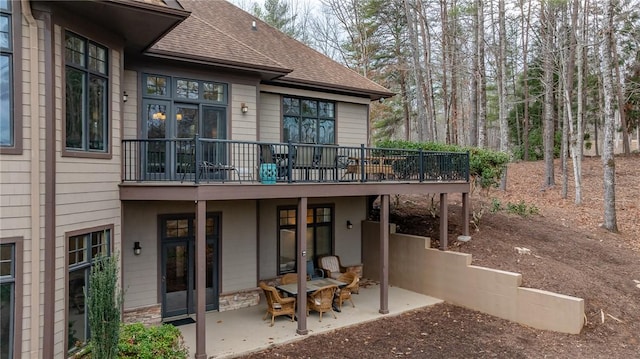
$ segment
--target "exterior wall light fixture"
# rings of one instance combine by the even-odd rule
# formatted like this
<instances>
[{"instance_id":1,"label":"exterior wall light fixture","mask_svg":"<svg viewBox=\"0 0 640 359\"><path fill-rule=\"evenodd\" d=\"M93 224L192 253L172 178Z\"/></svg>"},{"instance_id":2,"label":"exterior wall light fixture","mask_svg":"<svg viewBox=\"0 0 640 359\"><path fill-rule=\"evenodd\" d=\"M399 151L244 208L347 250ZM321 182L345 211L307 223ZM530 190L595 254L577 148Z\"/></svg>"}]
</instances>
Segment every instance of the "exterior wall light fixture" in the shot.
<instances>
[{"instance_id":1,"label":"exterior wall light fixture","mask_svg":"<svg viewBox=\"0 0 640 359\"><path fill-rule=\"evenodd\" d=\"M246 114L248 111L249 110L248 106L244 103L242 103L241 106L241 110L242 114Z\"/></svg>"},{"instance_id":2,"label":"exterior wall light fixture","mask_svg":"<svg viewBox=\"0 0 640 359\"><path fill-rule=\"evenodd\" d=\"M122 97L123 102L125 102L125 104L128 100L128 95L126 91L124 91Z\"/></svg>"},{"instance_id":3,"label":"exterior wall light fixture","mask_svg":"<svg viewBox=\"0 0 640 359\"><path fill-rule=\"evenodd\" d=\"M348 219L346 223L347 229L352 229L353 227L353 225L351 221L349 220Z\"/></svg>"},{"instance_id":4,"label":"exterior wall light fixture","mask_svg":"<svg viewBox=\"0 0 640 359\"><path fill-rule=\"evenodd\" d=\"M141 253L141 248L140 243L141 242L137 241L133 243L135 244L134 245L133 250L135 255L140 255Z\"/></svg>"}]
</instances>

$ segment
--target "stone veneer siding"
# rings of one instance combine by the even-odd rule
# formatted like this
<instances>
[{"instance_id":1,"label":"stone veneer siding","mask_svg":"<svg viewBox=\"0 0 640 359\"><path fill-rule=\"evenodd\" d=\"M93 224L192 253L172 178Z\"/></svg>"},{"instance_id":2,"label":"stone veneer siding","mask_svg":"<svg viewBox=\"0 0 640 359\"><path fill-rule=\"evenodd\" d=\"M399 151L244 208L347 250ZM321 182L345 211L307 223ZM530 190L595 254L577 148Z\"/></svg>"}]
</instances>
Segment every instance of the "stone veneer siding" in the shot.
<instances>
[{"instance_id":1,"label":"stone veneer siding","mask_svg":"<svg viewBox=\"0 0 640 359\"><path fill-rule=\"evenodd\" d=\"M225 293L220 295L219 300L219 310L220 312L248 307L258 305L260 301L260 289L257 288L253 289L247 290L231 293Z\"/></svg>"},{"instance_id":2,"label":"stone veneer siding","mask_svg":"<svg viewBox=\"0 0 640 359\"><path fill-rule=\"evenodd\" d=\"M142 323L146 325L158 325L162 323L161 305L158 304L153 305L124 310L123 315L123 322L127 324L134 323Z\"/></svg>"},{"instance_id":3,"label":"stone veneer siding","mask_svg":"<svg viewBox=\"0 0 640 359\"><path fill-rule=\"evenodd\" d=\"M260 302L260 289L254 289L231 293L222 294L219 298L219 310L220 312L248 307L258 305ZM132 323L142 323L146 325L158 325L162 323L161 304L153 305L124 310L123 315L123 322L127 324Z\"/></svg>"}]
</instances>

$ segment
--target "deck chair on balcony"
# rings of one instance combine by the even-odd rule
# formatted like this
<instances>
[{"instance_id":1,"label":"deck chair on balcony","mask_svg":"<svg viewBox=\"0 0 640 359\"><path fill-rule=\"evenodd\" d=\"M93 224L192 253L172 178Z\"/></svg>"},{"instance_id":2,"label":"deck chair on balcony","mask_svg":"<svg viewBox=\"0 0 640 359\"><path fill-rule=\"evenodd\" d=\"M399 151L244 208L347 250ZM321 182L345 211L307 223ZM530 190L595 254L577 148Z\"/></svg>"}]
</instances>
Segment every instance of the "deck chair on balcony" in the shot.
<instances>
[{"instance_id":1,"label":"deck chair on balcony","mask_svg":"<svg viewBox=\"0 0 640 359\"><path fill-rule=\"evenodd\" d=\"M260 164L275 164L277 171L277 178L287 178L289 156L288 155L288 146L279 146L268 144L260 144Z\"/></svg>"},{"instance_id":2,"label":"deck chair on balcony","mask_svg":"<svg viewBox=\"0 0 640 359\"><path fill-rule=\"evenodd\" d=\"M319 161L317 166L320 170L320 180L324 181L326 176L326 172L331 171L332 173L332 180L335 181L338 179L338 148L331 146L326 146L321 148L321 153Z\"/></svg>"},{"instance_id":3,"label":"deck chair on balcony","mask_svg":"<svg viewBox=\"0 0 640 359\"><path fill-rule=\"evenodd\" d=\"M307 297L307 317L311 310L319 312L320 317L319 320L321 323L322 319L322 314L325 312L331 312L335 319L337 318L333 309L333 305L334 295L338 287L335 285L328 285L318 289Z\"/></svg>"},{"instance_id":4,"label":"deck chair on balcony","mask_svg":"<svg viewBox=\"0 0 640 359\"><path fill-rule=\"evenodd\" d=\"M311 146L296 146L295 159L293 163L293 169L299 169L304 170L304 180L309 180L310 176L310 169L317 168L317 164L315 152L315 147Z\"/></svg>"},{"instance_id":5,"label":"deck chair on balcony","mask_svg":"<svg viewBox=\"0 0 640 359\"><path fill-rule=\"evenodd\" d=\"M264 321L271 313L271 322L270 326L274 326L274 318L277 316L286 315L291 316L291 321L295 321L295 306L296 300L294 297L284 298L280 297L276 288L272 286L268 286L263 281L258 284L263 291L267 302L267 310L263 318Z\"/></svg>"}]
</instances>

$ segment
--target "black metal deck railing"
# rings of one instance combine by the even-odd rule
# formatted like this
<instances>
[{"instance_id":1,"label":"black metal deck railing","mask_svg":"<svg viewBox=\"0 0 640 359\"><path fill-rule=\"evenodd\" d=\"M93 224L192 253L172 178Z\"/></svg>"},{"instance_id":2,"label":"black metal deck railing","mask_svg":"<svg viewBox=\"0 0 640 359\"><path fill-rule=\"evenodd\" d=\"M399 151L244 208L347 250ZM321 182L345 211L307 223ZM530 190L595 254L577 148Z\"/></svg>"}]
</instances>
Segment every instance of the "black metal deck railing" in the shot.
<instances>
[{"instance_id":1,"label":"black metal deck railing","mask_svg":"<svg viewBox=\"0 0 640 359\"><path fill-rule=\"evenodd\" d=\"M145 139L123 140L123 182L170 181L205 183L223 183L227 182L256 183L333 182L410 181L469 181L469 154L465 152L435 152L416 150L373 148L362 145L358 147L308 144L257 142L207 139L198 137L190 139Z\"/></svg>"}]
</instances>

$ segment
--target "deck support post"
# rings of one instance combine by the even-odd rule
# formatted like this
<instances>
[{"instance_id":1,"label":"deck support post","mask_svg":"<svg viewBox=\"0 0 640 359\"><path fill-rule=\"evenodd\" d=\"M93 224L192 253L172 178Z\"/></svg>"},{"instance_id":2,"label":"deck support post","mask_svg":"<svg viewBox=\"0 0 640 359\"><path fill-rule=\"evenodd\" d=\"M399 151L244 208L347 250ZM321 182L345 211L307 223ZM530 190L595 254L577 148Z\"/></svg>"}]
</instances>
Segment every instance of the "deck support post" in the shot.
<instances>
[{"instance_id":1,"label":"deck support post","mask_svg":"<svg viewBox=\"0 0 640 359\"><path fill-rule=\"evenodd\" d=\"M206 311L206 232L206 201L201 200L196 202L197 209L196 214L197 223L196 230L196 250L195 254L196 266L196 292L196 348L195 359L207 358L206 349L206 319L205 315Z\"/></svg>"},{"instance_id":2,"label":"deck support post","mask_svg":"<svg viewBox=\"0 0 640 359\"><path fill-rule=\"evenodd\" d=\"M307 197L302 197L298 199L298 203L296 223L296 238L298 251L297 256L297 266L298 276L297 280L298 286L297 303L297 324L298 322L296 333L302 335L307 335L308 333L307 325L306 306L307 291L306 282L306 276L307 246L306 242L307 224Z\"/></svg>"},{"instance_id":3,"label":"deck support post","mask_svg":"<svg viewBox=\"0 0 640 359\"><path fill-rule=\"evenodd\" d=\"M469 236L469 204L469 193L463 192L462 195L462 210L463 226L462 231L464 236Z\"/></svg>"},{"instance_id":4,"label":"deck support post","mask_svg":"<svg viewBox=\"0 0 640 359\"><path fill-rule=\"evenodd\" d=\"M448 197L447 193L440 193L440 250L446 251L448 247Z\"/></svg>"},{"instance_id":5,"label":"deck support post","mask_svg":"<svg viewBox=\"0 0 640 359\"><path fill-rule=\"evenodd\" d=\"M389 314L388 303L388 289L389 283L388 279L389 275L388 269L389 263L389 195L385 194L380 196L381 198L380 213L380 250L380 306L379 313L384 314Z\"/></svg>"}]
</instances>

